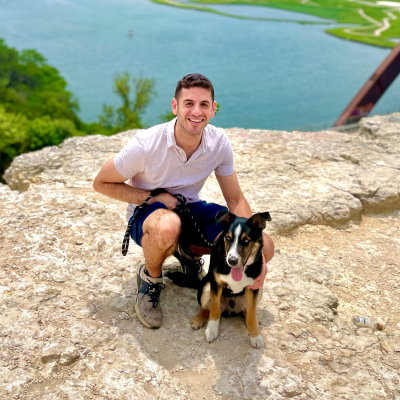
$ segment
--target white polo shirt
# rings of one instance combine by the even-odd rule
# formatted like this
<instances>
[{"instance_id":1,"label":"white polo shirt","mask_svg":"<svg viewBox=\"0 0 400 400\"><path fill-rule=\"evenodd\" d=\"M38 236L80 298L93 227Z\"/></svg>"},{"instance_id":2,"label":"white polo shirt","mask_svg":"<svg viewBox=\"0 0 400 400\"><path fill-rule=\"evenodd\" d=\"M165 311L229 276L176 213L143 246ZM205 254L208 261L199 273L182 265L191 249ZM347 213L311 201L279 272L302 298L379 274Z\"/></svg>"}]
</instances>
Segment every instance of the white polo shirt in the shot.
<instances>
[{"instance_id":1,"label":"white polo shirt","mask_svg":"<svg viewBox=\"0 0 400 400\"><path fill-rule=\"evenodd\" d=\"M128 180L128 184L134 187L147 190L162 188L173 194L181 194L186 197L188 202L200 201L199 193L208 177L213 171L220 176L228 176L234 173L232 148L228 138L222 129L209 124L205 127L200 145L188 160L183 149L177 146L174 134L174 130L176 119L172 121L152 127L146 130L138 132L117 155L114 160L116 171ZM136 204L129 204L127 212L128 219L133 214Z\"/></svg>"}]
</instances>

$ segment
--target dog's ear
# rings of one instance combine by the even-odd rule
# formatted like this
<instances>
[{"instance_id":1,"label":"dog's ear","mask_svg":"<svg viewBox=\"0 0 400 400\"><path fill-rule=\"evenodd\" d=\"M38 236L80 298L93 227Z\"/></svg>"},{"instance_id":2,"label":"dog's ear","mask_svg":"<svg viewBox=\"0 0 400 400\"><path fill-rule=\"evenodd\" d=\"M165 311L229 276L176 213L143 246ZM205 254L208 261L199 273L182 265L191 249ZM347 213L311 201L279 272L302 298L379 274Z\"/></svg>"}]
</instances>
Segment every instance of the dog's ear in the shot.
<instances>
[{"instance_id":1,"label":"dog's ear","mask_svg":"<svg viewBox=\"0 0 400 400\"><path fill-rule=\"evenodd\" d=\"M229 226L234 220L236 217L234 214L226 210L222 210L218 212L215 217L217 223L221 223L225 226Z\"/></svg>"},{"instance_id":2,"label":"dog's ear","mask_svg":"<svg viewBox=\"0 0 400 400\"><path fill-rule=\"evenodd\" d=\"M248 225L254 228L263 230L264 229L266 225L266 221L271 221L271 217L269 213L270 212L265 212L261 213L258 213L249 218L247 222Z\"/></svg>"}]
</instances>

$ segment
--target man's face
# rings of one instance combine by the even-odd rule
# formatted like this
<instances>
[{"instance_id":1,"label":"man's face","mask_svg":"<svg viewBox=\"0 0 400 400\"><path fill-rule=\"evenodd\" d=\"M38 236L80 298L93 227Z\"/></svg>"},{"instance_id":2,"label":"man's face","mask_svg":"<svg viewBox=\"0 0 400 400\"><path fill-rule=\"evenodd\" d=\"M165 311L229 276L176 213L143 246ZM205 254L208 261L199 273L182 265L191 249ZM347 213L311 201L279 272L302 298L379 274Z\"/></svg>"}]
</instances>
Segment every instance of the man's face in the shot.
<instances>
[{"instance_id":1,"label":"man's face","mask_svg":"<svg viewBox=\"0 0 400 400\"><path fill-rule=\"evenodd\" d=\"M177 116L176 131L178 134L201 135L205 127L209 122L211 118L215 115L215 110L216 104L212 99L211 92L205 88L199 87L193 87L187 89L183 88L180 93L177 99L172 99L172 112Z\"/></svg>"}]
</instances>

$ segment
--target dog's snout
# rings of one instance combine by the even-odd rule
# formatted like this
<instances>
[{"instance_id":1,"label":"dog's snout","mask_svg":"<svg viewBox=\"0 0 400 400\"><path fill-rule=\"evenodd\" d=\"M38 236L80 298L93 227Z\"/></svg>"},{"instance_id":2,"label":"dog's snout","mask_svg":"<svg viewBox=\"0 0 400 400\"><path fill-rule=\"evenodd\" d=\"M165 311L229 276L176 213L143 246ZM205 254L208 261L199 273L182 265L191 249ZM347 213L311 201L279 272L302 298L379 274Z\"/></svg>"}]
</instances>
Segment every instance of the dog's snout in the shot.
<instances>
[{"instance_id":1,"label":"dog's snout","mask_svg":"<svg viewBox=\"0 0 400 400\"><path fill-rule=\"evenodd\" d=\"M228 259L228 264L232 266L236 266L237 265L239 260L238 257L234 256L229 256Z\"/></svg>"}]
</instances>

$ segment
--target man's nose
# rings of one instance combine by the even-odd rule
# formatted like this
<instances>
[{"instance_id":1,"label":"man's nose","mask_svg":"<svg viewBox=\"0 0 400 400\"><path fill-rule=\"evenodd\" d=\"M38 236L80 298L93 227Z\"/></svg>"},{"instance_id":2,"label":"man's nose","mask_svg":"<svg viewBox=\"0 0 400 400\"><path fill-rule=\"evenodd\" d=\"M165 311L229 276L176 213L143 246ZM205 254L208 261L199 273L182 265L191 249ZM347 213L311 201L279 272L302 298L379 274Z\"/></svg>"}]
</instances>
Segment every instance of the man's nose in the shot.
<instances>
[{"instance_id":1,"label":"man's nose","mask_svg":"<svg viewBox=\"0 0 400 400\"><path fill-rule=\"evenodd\" d=\"M194 105L193 112L193 114L198 115L202 114L201 113L201 109L200 105Z\"/></svg>"}]
</instances>

